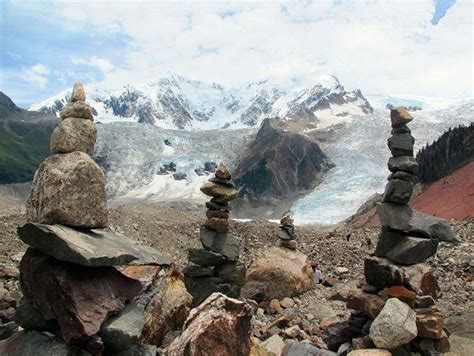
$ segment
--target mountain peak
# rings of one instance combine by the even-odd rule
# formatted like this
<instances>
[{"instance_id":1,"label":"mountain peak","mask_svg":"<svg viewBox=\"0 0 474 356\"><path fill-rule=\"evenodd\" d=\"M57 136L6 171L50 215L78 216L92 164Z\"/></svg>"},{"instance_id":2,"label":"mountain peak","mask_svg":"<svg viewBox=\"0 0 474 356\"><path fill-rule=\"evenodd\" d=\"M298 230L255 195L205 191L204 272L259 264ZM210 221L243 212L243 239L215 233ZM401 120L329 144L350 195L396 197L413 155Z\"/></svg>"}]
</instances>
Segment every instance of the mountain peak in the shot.
<instances>
[{"instance_id":1,"label":"mountain peak","mask_svg":"<svg viewBox=\"0 0 474 356\"><path fill-rule=\"evenodd\" d=\"M22 112L23 110L17 106L16 105L6 94L1 91L0 92L0 117L4 117L16 114Z\"/></svg>"}]
</instances>

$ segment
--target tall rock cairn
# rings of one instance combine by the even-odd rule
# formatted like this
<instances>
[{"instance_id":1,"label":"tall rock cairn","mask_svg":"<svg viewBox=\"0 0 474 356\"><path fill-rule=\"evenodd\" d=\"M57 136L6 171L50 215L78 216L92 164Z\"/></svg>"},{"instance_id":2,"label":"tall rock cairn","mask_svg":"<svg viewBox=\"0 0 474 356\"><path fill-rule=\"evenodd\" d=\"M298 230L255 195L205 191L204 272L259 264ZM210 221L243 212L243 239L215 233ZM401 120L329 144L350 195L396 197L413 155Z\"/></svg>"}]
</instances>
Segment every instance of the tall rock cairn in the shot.
<instances>
[{"instance_id":1,"label":"tall rock cairn","mask_svg":"<svg viewBox=\"0 0 474 356\"><path fill-rule=\"evenodd\" d=\"M145 347L138 342L155 343L161 336L148 330L166 330L151 323L155 323L147 314L159 305L155 297L169 292L152 290L151 282L167 272L156 266L169 266L172 262L154 249L136 245L126 238L100 229L107 226L107 205L104 176L100 168L88 154L93 151L97 133L90 107L85 101L85 93L81 84L76 82L69 102L60 113L62 120L52 133L51 142L52 155L43 161L35 174L27 207L27 223L17 229L19 238L29 246L20 263L20 278L23 297L16 311L15 322L29 333L8 340L0 346L0 354L9 349L28 350L39 338L51 343L51 348L65 350L64 354L79 354L78 347L95 355L116 354L120 351ZM180 310L184 321L192 298L184 289L183 277L178 271L173 278L173 290L183 292L179 300L184 304L176 306L176 310ZM139 298L140 294L146 287L148 298ZM151 271L150 275L143 279L140 271ZM58 336L45 335L42 331L47 331ZM156 283L163 289L163 279Z\"/></svg>"},{"instance_id":2,"label":"tall rock cairn","mask_svg":"<svg viewBox=\"0 0 474 356\"><path fill-rule=\"evenodd\" d=\"M417 179L418 165L413 156L414 139L407 125L413 118L404 107L399 107L391 110L392 135L387 142L392 155L388 162L388 167L391 172L382 200L376 207L382 228L374 255L367 257L364 262L364 273L367 284L361 289L352 290L348 298L347 307L356 311L346 323L352 327L352 336L351 347L355 349L366 348L379 348L402 354L413 353L430 354L434 352L444 353L449 351L448 337L443 328L444 321L442 313L435 306L435 301L440 295L440 290L433 273L435 268L424 262L436 253L439 241L450 242L456 241L449 225L443 220L420 213L408 205ZM329 332L327 342L334 350L339 346ZM344 325L339 326L344 329Z\"/></svg>"},{"instance_id":3,"label":"tall rock cairn","mask_svg":"<svg viewBox=\"0 0 474 356\"><path fill-rule=\"evenodd\" d=\"M280 221L278 236L279 237L278 246L288 248L293 250L297 248L296 235L294 221L291 217L290 212L284 214Z\"/></svg>"},{"instance_id":4,"label":"tall rock cairn","mask_svg":"<svg viewBox=\"0 0 474 356\"><path fill-rule=\"evenodd\" d=\"M205 204L208 209L206 213L207 219L200 231L200 241L203 247L202 249L188 249L188 259L191 264L182 269L185 275L186 287L193 297L193 305L198 305L213 292L220 292L230 297L239 297L240 289L244 282L246 269L239 259L240 240L229 233L229 217L230 209L229 202L235 199L237 195L237 190L227 166L220 163L215 172L215 176L210 179L201 187L201 192L213 198Z\"/></svg>"}]
</instances>

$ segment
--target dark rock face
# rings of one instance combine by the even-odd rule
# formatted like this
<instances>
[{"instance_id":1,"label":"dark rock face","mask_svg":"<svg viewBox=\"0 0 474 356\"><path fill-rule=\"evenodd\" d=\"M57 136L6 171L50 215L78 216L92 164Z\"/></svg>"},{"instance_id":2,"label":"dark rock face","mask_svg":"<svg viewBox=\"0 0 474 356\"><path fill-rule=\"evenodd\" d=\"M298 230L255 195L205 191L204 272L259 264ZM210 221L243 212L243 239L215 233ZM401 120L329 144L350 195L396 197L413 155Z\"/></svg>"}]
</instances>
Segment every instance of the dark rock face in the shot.
<instances>
[{"instance_id":1,"label":"dark rock face","mask_svg":"<svg viewBox=\"0 0 474 356\"><path fill-rule=\"evenodd\" d=\"M225 263L226 259L222 255L211 251L200 249L188 249L188 260L193 263L203 267L210 266L214 266Z\"/></svg>"},{"instance_id":2,"label":"dark rock face","mask_svg":"<svg viewBox=\"0 0 474 356\"><path fill-rule=\"evenodd\" d=\"M199 305L208 297L213 293L217 292L233 298L238 298L239 296L240 290L238 286L229 283L225 283L223 279L218 277L193 277L185 276L185 282L186 288L193 297L192 306L195 307Z\"/></svg>"},{"instance_id":3,"label":"dark rock face","mask_svg":"<svg viewBox=\"0 0 474 356\"><path fill-rule=\"evenodd\" d=\"M307 342L296 342L288 344L283 350L282 356L336 356L336 353L328 350L320 349L314 346Z\"/></svg>"},{"instance_id":4,"label":"dark rock face","mask_svg":"<svg viewBox=\"0 0 474 356\"><path fill-rule=\"evenodd\" d=\"M35 331L20 331L4 342L0 344L0 355L16 355L31 356L35 355L48 356L92 356L91 354L72 345L68 345L61 339L51 335Z\"/></svg>"},{"instance_id":5,"label":"dark rock face","mask_svg":"<svg viewBox=\"0 0 474 356\"><path fill-rule=\"evenodd\" d=\"M126 277L112 267L87 267L58 261L36 250L29 248L23 258L20 265L22 290L25 296L30 300L33 307L39 310L46 319L56 319L59 324L62 336L67 341L84 339L97 333L106 318L121 311L127 301L131 300L142 290L141 282Z\"/></svg>"},{"instance_id":6,"label":"dark rock face","mask_svg":"<svg viewBox=\"0 0 474 356\"><path fill-rule=\"evenodd\" d=\"M413 184L407 181L403 180L396 179L392 179L386 186L385 191L383 197L383 202L392 202L402 204L407 204L411 197L413 190Z\"/></svg>"},{"instance_id":7,"label":"dark rock face","mask_svg":"<svg viewBox=\"0 0 474 356\"><path fill-rule=\"evenodd\" d=\"M362 317L356 317L352 316L350 319L332 324L326 329L324 334L323 339L331 351L337 351L340 345L353 339L362 336L362 329L364 325L367 320Z\"/></svg>"},{"instance_id":8,"label":"dark rock face","mask_svg":"<svg viewBox=\"0 0 474 356\"><path fill-rule=\"evenodd\" d=\"M434 255L437 251L438 241L436 240L406 236L390 251L387 254L387 258L394 262L398 264L405 265L410 265L424 262L428 258Z\"/></svg>"},{"instance_id":9,"label":"dark rock face","mask_svg":"<svg viewBox=\"0 0 474 356\"><path fill-rule=\"evenodd\" d=\"M418 173L418 164L414 158L410 156L400 156L398 157L390 157L389 161L388 162L388 167L391 172L395 172L402 171L415 175Z\"/></svg>"},{"instance_id":10,"label":"dark rock face","mask_svg":"<svg viewBox=\"0 0 474 356\"><path fill-rule=\"evenodd\" d=\"M46 320L43 316L40 311L33 307L29 301L24 297L23 297L15 311L15 322L23 328L27 330L48 331L54 331L59 329L59 326L56 320Z\"/></svg>"},{"instance_id":11,"label":"dark rock face","mask_svg":"<svg viewBox=\"0 0 474 356\"><path fill-rule=\"evenodd\" d=\"M47 225L32 223L28 223L18 228L18 233L21 240L31 246L59 260L79 264L85 266L110 266L127 264L132 261L137 261L148 264L170 265L172 261L155 250L150 248L142 248L141 246L133 244L128 238L102 230L85 230L81 231L60 225Z\"/></svg>"},{"instance_id":12,"label":"dark rock face","mask_svg":"<svg viewBox=\"0 0 474 356\"><path fill-rule=\"evenodd\" d=\"M239 163L233 174L236 184L241 188L236 203L244 209L244 203L250 204L250 206L257 207L261 205L273 205L275 201L287 198L295 198L305 190L313 188L321 178L324 173L334 166L317 144L303 135L287 132L277 128L275 120L265 119L254 141L250 144L242 155Z\"/></svg>"},{"instance_id":13,"label":"dark rock face","mask_svg":"<svg viewBox=\"0 0 474 356\"><path fill-rule=\"evenodd\" d=\"M474 160L474 122L467 126L461 126L450 130L446 132L432 144L421 149L417 155L416 159L419 164L419 178L424 183L429 183L447 176L455 170Z\"/></svg>"}]
</instances>

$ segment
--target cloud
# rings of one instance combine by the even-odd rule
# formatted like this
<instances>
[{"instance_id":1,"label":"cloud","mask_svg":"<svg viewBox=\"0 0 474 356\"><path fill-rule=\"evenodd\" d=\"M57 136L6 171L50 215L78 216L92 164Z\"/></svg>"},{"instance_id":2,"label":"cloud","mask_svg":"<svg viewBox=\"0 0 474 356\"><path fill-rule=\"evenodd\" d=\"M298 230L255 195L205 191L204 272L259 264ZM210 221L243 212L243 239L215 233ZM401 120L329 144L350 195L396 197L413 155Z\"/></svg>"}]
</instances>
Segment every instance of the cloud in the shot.
<instances>
[{"instance_id":1,"label":"cloud","mask_svg":"<svg viewBox=\"0 0 474 356\"><path fill-rule=\"evenodd\" d=\"M359 88L366 93L407 94L456 97L473 95L472 65L473 57L472 17L473 3L469 1L455 1L436 26L430 24L436 11L433 1L362 0L358 1L304 1L283 3L277 2L216 2L212 3L132 1L122 2L93 1L61 2L51 7L44 6L35 8L35 16L64 26L64 41L68 40L68 34L92 34L87 52L70 65L85 65L104 73L99 78L103 85L112 86L151 81L169 72L176 72L194 79L234 84L274 77L297 76L308 74L316 70L334 74L350 89ZM127 39L114 45L118 55L113 56L101 50L110 37Z\"/></svg>"},{"instance_id":2,"label":"cloud","mask_svg":"<svg viewBox=\"0 0 474 356\"><path fill-rule=\"evenodd\" d=\"M27 82L35 85L40 88L44 88L48 82L48 77L51 71L48 67L39 63L34 65L28 69L24 69L21 74L21 78Z\"/></svg>"},{"instance_id":3,"label":"cloud","mask_svg":"<svg viewBox=\"0 0 474 356\"><path fill-rule=\"evenodd\" d=\"M86 60L82 58L74 57L71 58L71 62L76 65L86 65L92 67L93 67L99 70L103 73L107 73L113 71L116 67L110 62L106 59L95 56L93 56L88 60Z\"/></svg>"}]
</instances>

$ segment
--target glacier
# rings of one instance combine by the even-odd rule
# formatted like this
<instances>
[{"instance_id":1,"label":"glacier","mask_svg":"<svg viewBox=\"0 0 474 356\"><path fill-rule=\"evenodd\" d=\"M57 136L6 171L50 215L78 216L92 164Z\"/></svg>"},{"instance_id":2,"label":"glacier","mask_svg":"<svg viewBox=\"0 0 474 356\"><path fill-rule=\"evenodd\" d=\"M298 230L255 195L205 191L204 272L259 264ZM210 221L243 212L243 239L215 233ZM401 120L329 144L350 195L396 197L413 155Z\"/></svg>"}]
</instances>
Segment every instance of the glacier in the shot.
<instances>
[{"instance_id":1,"label":"glacier","mask_svg":"<svg viewBox=\"0 0 474 356\"><path fill-rule=\"evenodd\" d=\"M338 133L335 141L331 142L325 150L328 155L336 165L325 177L322 183L310 193L296 202L291 209L293 213L297 224L332 224L337 223L353 215L360 206L372 195L377 192L382 194L388 174L387 161L391 153L386 145L386 141L390 135L390 122L389 111L378 107L373 113L360 120L348 122ZM409 124L415 139L415 151L430 143L451 127L470 124L473 120L474 99L451 103L441 102L436 101L428 108L412 113L414 120Z\"/></svg>"}]
</instances>

